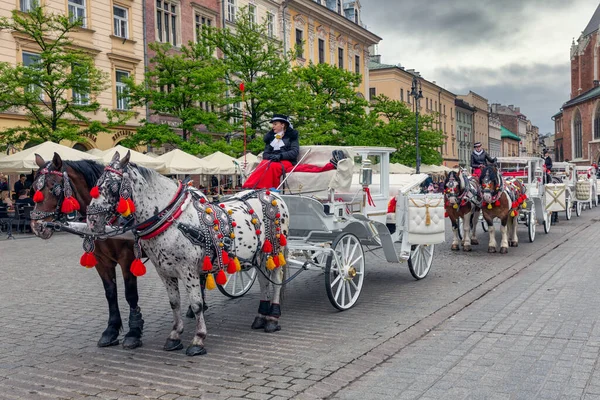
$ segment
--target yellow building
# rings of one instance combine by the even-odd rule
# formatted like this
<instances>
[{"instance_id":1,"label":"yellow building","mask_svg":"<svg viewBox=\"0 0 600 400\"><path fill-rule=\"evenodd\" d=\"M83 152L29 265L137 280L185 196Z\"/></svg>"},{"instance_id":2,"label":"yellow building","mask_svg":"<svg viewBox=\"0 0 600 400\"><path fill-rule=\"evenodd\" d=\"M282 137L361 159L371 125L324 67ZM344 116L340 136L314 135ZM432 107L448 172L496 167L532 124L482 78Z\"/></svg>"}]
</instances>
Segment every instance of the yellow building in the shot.
<instances>
[{"instance_id":1,"label":"yellow building","mask_svg":"<svg viewBox=\"0 0 600 400\"><path fill-rule=\"evenodd\" d=\"M142 1L132 0L36 0L50 13L69 13L83 19L83 27L72 34L75 46L88 53L94 58L97 67L109 76L107 88L96 97L102 109L119 110L131 109L125 97L116 95L123 89L122 78L128 76L136 76L138 80L142 80L144 71L143 24ZM6 62L15 65L40 53L40 49L32 40L3 30L0 34L0 62ZM88 150L93 148L106 149L112 147L135 131L141 119L146 117L146 108L135 108L135 117L128 121L126 125L117 128L108 133L101 133L96 137L89 137L85 143L61 143L83 150ZM15 9L26 12L35 4L34 0L2 0L0 4L0 17L11 18L11 12ZM27 121L23 113L13 112L0 113L0 129L25 125ZM106 122L106 118L102 110L88 116L94 120Z\"/></svg>"},{"instance_id":2,"label":"yellow building","mask_svg":"<svg viewBox=\"0 0 600 400\"><path fill-rule=\"evenodd\" d=\"M372 56L369 68L369 98L371 99L379 95L385 95L391 99L405 102L415 112L414 99L410 95L413 78L416 76L422 86L422 98L419 102L419 114L434 114L437 122L436 128L441 130L446 137L446 141L440 150L442 154L443 164L450 167L458 166L458 144L456 134L456 118L455 103L456 95L437 85L435 81L428 81L422 78L419 73L412 70L407 70L400 66L396 65L382 64L380 56Z\"/></svg>"},{"instance_id":3,"label":"yellow building","mask_svg":"<svg viewBox=\"0 0 600 400\"><path fill-rule=\"evenodd\" d=\"M369 59L369 47L378 43L382 39L364 28L360 18L361 11L360 2L356 1L349 2L326 0L287 0L283 5L283 14L282 29L284 44L284 49L288 51L296 46L298 50L296 63L305 65L310 62L336 65L349 71L362 74L363 80L357 92L366 97L366 92L369 85L368 63Z\"/></svg>"},{"instance_id":4,"label":"yellow building","mask_svg":"<svg viewBox=\"0 0 600 400\"><path fill-rule=\"evenodd\" d=\"M474 142L481 142L484 148L489 152L496 150L491 144L489 140L489 107L488 100L475 92L469 91L468 95L459 95L458 98L466 102L473 107L475 107L476 111L474 117Z\"/></svg>"}]
</instances>

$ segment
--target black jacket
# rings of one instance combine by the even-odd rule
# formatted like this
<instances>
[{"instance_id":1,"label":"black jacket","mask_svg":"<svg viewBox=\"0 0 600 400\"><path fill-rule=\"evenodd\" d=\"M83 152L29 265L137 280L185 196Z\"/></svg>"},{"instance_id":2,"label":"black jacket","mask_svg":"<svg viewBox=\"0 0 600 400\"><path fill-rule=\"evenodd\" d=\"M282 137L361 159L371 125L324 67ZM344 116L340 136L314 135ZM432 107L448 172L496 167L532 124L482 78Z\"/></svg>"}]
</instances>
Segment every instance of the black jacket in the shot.
<instances>
[{"instance_id":1,"label":"black jacket","mask_svg":"<svg viewBox=\"0 0 600 400\"><path fill-rule=\"evenodd\" d=\"M495 159L491 158L484 149L481 154L477 154L473 151L471 155L471 168L476 168L480 166L485 166L487 161L491 163L495 162Z\"/></svg>"},{"instance_id":2,"label":"black jacket","mask_svg":"<svg viewBox=\"0 0 600 400\"><path fill-rule=\"evenodd\" d=\"M548 156L544 158L545 165L548 172L550 172L552 168L553 164L552 160L550 156Z\"/></svg>"},{"instance_id":3,"label":"black jacket","mask_svg":"<svg viewBox=\"0 0 600 400\"><path fill-rule=\"evenodd\" d=\"M296 165L299 152L299 147L298 132L292 128L288 127L282 139L284 146L279 151L275 151L270 144L275 138L275 134L273 130L269 131L264 137L265 146L263 154L263 159L276 161L287 160Z\"/></svg>"}]
</instances>

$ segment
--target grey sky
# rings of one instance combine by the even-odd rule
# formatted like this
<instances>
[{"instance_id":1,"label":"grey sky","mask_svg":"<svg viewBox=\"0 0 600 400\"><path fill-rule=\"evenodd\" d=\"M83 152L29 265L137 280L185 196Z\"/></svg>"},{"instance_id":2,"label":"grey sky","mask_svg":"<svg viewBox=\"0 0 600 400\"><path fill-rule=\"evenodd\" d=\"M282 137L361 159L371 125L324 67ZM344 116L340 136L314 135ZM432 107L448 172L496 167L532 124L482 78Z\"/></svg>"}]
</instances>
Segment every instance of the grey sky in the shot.
<instances>
[{"instance_id":1,"label":"grey sky","mask_svg":"<svg viewBox=\"0 0 600 400\"><path fill-rule=\"evenodd\" d=\"M573 37L577 38L588 23L598 5L598 0L422 0L360 0L362 7L362 21L375 33L383 38L378 47L383 63L400 65L420 71L423 77L457 94L465 94L471 90L487 98L490 103L515 104L540 129L540 133L555 132L551 118L569 98L570 86L570 47Z\"/></svg>"}]
</instances>

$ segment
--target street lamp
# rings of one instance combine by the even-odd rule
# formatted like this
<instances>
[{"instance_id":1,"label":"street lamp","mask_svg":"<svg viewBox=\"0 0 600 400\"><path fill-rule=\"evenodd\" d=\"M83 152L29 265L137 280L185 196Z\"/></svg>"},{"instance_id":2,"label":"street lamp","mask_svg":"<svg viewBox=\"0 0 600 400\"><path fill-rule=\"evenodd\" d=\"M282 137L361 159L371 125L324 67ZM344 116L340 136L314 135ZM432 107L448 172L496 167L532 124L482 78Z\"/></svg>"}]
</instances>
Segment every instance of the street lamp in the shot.
<instances>
[{"instance_id":1,"label":"street lamp","mask_svg":"<svg viewBox=\"0 0 600 400\"><path fill-rule=\"evenodd\" d=\"M421 83L416 76L413 76L412 86L411 89L410 96L414 98L415 109L416 117L416 173L420 173L420 167L421 163L419 145L419 127L418 123L419 117L419 99L423 98L422 92L422 88Z\"/></svg>"}]
</instances>

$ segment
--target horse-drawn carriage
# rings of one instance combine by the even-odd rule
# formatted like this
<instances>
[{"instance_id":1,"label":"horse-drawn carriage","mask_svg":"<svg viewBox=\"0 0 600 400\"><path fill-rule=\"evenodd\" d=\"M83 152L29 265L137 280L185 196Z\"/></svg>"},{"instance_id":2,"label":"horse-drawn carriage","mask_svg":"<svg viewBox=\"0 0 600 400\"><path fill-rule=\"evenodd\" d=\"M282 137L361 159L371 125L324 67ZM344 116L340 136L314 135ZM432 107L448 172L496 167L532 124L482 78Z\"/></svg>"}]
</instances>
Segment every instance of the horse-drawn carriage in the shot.
<instances>
[{"instance_id":1,"label":"horse-drawn carriage","mask_svg":"<svg viewBox=\"0 0 600 400\"><path fill-rule=\"evenodd\" d=\"M581 209L586 207L591 208L598 205L598 181L596 175L596 169L592 166L575 166L576 192L578 215L581 213Z\"/></svg>"},{"instance_id":2,"label":"horse-drawn carriage","mask_svg":"<svg viewBox=\"0 0 600 400\"><path fill-rule=\"evenodd\" d=\"M547 194L546 209L551 212L558 212L565 211L565 215L567 220L571 219L573 207L575 207L577 217L581 214L582 205L575 198L576 185L575 164L567 162L554 162L551 173L552 177L552 184L546 184L545 189Z\"/></svg>"}]
</instances>

